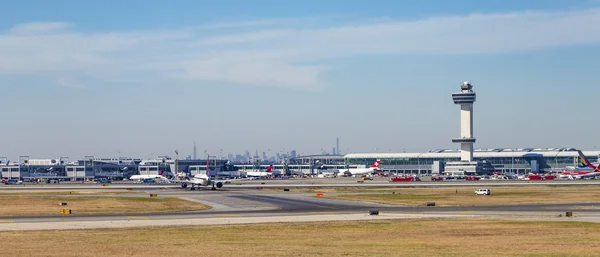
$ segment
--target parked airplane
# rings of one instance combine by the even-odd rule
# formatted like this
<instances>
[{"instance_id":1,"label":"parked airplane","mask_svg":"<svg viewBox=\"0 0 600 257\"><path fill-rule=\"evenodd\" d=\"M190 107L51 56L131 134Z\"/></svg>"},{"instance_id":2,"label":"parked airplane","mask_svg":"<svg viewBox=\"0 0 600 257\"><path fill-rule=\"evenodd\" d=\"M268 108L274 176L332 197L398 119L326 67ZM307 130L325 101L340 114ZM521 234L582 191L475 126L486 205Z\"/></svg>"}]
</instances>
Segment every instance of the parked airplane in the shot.
<instances>
[{"instance_id":1,"label":"parked airplane","mask_svg":"<svg viewBox=\"0 0 600 257\"><path fill-rule=\"evenodd\" d=\"M272 173L273 165L269 165L266 171L250 171L246 172L246 176L249 177L267 177L271 175L272 175Z\"/></svg>"},{"instance_id":2,"label":"parked airplane","mask_svg":"<svg viewBox=\"0 0 600 257\"><path fill-rule=\"evenodd\" d=\"M345 169L340 169L339 172L340 173L347 176L367 175L369 175L373 173L374 172L379 171L380 160L376 160L369 168L361 168L349 169L351 168Z\"/></svg>"},{"instance_id":3,"label":"parked airplane","mask_svg":"<svg viewBox=\"0 0 600 257\"><path fill-rule=\"evenodd\" d=\"M594 169L595 172L600 172L600 169L597 167L600 167L600 165L597 164L595 165L589 161L585 155L579 150L577 150L578 153L582 164L586 166L587 167Z\"/></svg>"},{"instance_id":4,"label":"parked airplane","mask_svg":"<svg viewBox=\"0 0 600 257\"><path fill-rule=\"evenodd\" d=\"M583 153L579 150L577 150L579 155L580 160L583 166L576 167L572 168L568 171L563 172L559 177L562 178L580 179L587 178L594 178L600 175L600 165L595 165L591 163Z\"/></svg>"},{"instance_id":5,"label":"parked airplane","mask_svg":"<svg viewBox=\"0 0 600 257\"><path fill-rule=\"evenodd\" d=\"M128 179L133 180L137 180L154 179L159 179L168 180L167 178L161 175L133 175Z\"/></svg>"}]
</instances>

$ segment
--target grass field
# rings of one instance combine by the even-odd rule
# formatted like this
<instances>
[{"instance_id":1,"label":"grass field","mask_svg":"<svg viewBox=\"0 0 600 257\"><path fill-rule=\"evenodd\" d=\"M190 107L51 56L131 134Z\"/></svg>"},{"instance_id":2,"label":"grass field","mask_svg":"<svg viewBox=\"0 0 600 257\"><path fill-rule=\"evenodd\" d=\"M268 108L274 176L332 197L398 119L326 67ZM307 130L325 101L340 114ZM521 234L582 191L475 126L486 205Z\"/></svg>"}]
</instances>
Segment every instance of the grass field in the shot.
<instances>
[{"instance_id":1,"label":"grass field","mask_svg":"<svg viewBox=\"0 0 600 257\"><path fill-rule=\"evenodd\" d=\"M568 222L535 222L456 220L395 220L389 221L306 223L298 223L193 227L145 228L136 229L2 232L0 238L3 244L11 246L3 251L12 256L81 256L85 257L116 256L308 256L326 256L330 257L347 256L597 256L600 249L597 239L600 235L600 224Z\"/></svg>"},{"instance_id":2,"label":"grass field","mask_svg":"<svg viewBox=\"0 0 600 257\"><path fill-rule=\"evenodd\" d=\"M132 194L139 194L146 193L142 191L128 190L117 190L95 189L73 190L50 190L52 191L46 190L33 189L21 190L14 190L0 189L0 195L109 195Z\"/></svg>"},{"instance_id":3,"label":"grass field","mask_svg":"<svg viewBox=\"0 0 600 257\"><path fill-rule=\"evenodd\" d=\"M521 204L581 202L597 202L600 197L600 187L596 186L565 187L545 186L538 187L490 187L492 195L488 196L479 196L472 193L478 188L459 187L461 188L414 188L367 190L356 191L348 190L330 190L330 194L325 193L326 197L349 200L365 201L392 204L415 206L422 205L426 202L434 202L439 206L467 206Z\"/></svg>"},{"instance_id":4,"label":"grass field","mask_svg":"<svg viewBox=\"0 0 600 257\"><path fill-rule=\"evenodd\" d=\"M202 210L211 208L205 205L176 198L125 197L103 196L56 195L51 196L47 195L23 195L19 196L9 195L4 195L0 197L0 216L26 216L49 215L60 215L60 209L71 209L73 214L96 214L137 213L170 212ZM59 206L59 202L66 202L68 206Z\"/></svg>"}]
</instances>

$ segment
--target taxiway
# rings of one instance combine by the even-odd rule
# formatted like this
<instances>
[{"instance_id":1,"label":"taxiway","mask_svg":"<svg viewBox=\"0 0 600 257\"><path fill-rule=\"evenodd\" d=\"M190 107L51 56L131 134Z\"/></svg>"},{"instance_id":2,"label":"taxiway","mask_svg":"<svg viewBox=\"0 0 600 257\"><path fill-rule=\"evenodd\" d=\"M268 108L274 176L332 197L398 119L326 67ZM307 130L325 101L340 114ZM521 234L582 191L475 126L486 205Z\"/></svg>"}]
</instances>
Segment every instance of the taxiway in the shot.
<instances>
[{"instance_id":1,"label":"taxiway","mask_svg":"<svg viewBox=\"0 0 600 257\"><path fill-rule=\"evenodd\" d=\"M64 216L54 216L0 217L0 231L23 230L42 230L157 226L213 225L226 224L278 222L305 222L312 221L433 218L467 217L480 218L540 219L555 221L572 220L600 222L600 203L530 204L456 207L452 206L402 206L315 197L314 194L290 191L256 190L257 188L293 188L293 186L340 187L399 186L415 187L411 184L422 186L455 186L460 185L474 187L483 186L487 187L513 185L525 186L548 185L550 182L542 183L486 182L482 183L465 182L417 183L384 183L380 181L370 181L356 185L349 181L329 180L269 180L247 181L237 184L227 184L219 190L199 190L195 191L183 190L177 185L150 185L140 184L128 185L110 184L109 186L80 184L38 185L29 185L3 186L2 189L15 190L67 190L96 189L111 190L129 188L146 193L156 194L160 197L178 197L186 200L199 202L212 206L211 210L173 213L90 215L73 214ZM597 181L585 181L574 183L570 181L557 181L549 184L589 185L600 185ZM564 215L567 211L576 213L575 217L558 219L558 215ZM377 210L380 215L368 215L373 210Z\"/></svg>"}]
</instances>

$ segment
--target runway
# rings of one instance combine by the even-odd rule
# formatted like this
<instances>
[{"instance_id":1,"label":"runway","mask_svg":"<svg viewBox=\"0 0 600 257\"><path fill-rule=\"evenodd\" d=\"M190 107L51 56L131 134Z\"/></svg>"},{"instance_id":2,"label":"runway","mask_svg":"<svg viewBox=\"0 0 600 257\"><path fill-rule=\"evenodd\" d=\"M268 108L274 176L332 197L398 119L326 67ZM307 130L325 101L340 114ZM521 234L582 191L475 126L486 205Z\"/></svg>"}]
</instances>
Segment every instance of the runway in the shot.
<instances>
[{"instance_id":1,"label":"runway","mask_svg":"<svg viewBox=\"0 0 600 257\"><path fill-rule=\"evenodd\" d=\"M0 217L0 231L23 230L43 230L128 227L236 224L275 222L302 222L315 221L391 219L476 217L483 218L499 217L528 218L537 217L546 219L568 211L578 213L576 218L592 221L600 221L600 203L584 203L494 206L448 207L429 207L423 206L415 207L390 205L312 197L306 194L293 194L226 191L220 192L206 191L199 194L195 192L161 192L166 196L177 196L187 200L203 202L214 207L210 210L193 212L173 213L90 215L49 216L7 217ZM376 216L369 215L369 210L378 210L381 214Z\"/></svg>"},{"instance_id":2,"label":"runway","mask_svg":"<svg viewBox=\"0 0 600 257\"><path fill-rule=\"evenodd\" d=\"M389 182L387 178L382 178L378 177L373 180L369 180L363 181L359 178L320 178L298 179L270 179L252 180L232 181L224 185L223 188L248 190L246 189L267 188L278 189L289 188L306 189L329 188L407 188L430 187L512 187L539 186L587 186L600 185L600 180L564 180L542 181L504 180L464 181L453 181L433 182L429 181L415 182ZM121 190L131 188L143 190L150 190L160 188L180 188L180 183L173 183L145 184L133 182L117 182L105 185L97 184L87 184L67 182L60 184L35 184L13 185L8 186L4 185L0 185L0 189L5 190L28 190L32 189L43 190L58 190L103 189L111 190L116 189Z\"/></svg>"},{"instance_id":3,"label":"runway","mask_svg":"<svg viewBox=\"0 0 600 257\"><path fill-rule=\"evenodd\" d=\"M147 193L155 193L162 197L178 197L186 200L199 202L212 206L210 210L202 211L171 213L138 213L103 215L83 215L75 213L67 216L54 216L0 217L0 231L29 230L41 230L130 227L236 224L275 222L304 222L313 221L434 218L497 218L554 220L559 221L568 219L557 219L557 215L563 215L569 211L576 214L571 220L600 222L600 202L588 203L498 205L459 207L400 206L316 197L311 193L256 190L256 186L291 187L291 185L305 185L294 183L281 183L277 181L249 181L242 187L228 185L218 190L199 190L195 191L183 190L176 185L124 185L112 184L108 186L89 185L27 186L18 186L2 187L2 189L19 190L25 189L62 190L93 189L114 190L134 187L136 191L143 191ZM347 185L349 183L323 183L318 185L323 187ZM575 185L600 185L595 181L584 181ZM434 183L430 186L465 184L464 182L452 183ZM505 183L486 183L486 186L503 186ZM370 210L378 210L381 215L369 215ZM469 183L468 186L477 187L477 183ZM372 185L382 185L375 181ZM523 186L533 184L518 184Z\"/></svg>"}]
</instances>

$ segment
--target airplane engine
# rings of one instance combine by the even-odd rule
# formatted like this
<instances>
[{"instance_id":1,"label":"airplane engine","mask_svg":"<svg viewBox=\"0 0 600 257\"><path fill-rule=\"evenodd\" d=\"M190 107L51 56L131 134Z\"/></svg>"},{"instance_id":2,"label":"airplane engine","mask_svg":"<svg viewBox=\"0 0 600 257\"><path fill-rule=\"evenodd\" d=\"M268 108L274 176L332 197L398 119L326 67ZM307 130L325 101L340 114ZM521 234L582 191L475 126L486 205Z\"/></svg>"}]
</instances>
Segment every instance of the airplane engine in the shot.
<instances>
[{"instance_id":1,"label":"airplane engine","mask_svg":"<svg viewBox=\"0 0 600 257\"><path fill-rule=\"evenodd\" d=\"M181 183L181 188L187 188L188 184L187 186L187 183Z\"/></svg>"},{"instance_id":2,"label":"airplane engine","mask_svg":"<svg viewBox=\"0 0 600 257\"><path fill-rule=\"evenodd\" d=\"M217 188L221 188L223 185L223 183L221 182L217 182L216 185Z\"/></svg>"}]
</instances>

